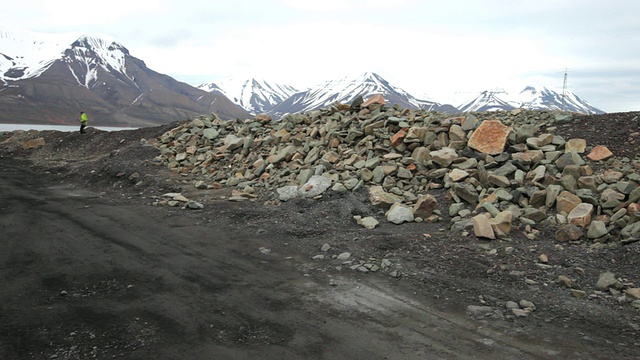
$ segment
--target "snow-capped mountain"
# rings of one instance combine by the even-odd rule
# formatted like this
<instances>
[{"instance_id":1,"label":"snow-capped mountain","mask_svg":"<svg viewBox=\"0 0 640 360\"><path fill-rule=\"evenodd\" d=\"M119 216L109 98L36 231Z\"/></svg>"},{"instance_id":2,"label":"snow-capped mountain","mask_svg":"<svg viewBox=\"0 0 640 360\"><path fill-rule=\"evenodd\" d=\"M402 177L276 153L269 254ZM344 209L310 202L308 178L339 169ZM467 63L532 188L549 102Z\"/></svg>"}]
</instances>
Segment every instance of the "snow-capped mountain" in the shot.
<instances>
[{"instance_id":1,"label":"snow-capped mountain","mask_svg":"<svg viewBox=\"0 0 640 360\"><path fill-rule=\"evenodd\" d=\"M541 87L537 88L532 86L527 86L511 99L514 102L519 103L520 107L535 110L545 109L556 110L560 110L588 114L603 114L603 111L594 107L585 100L581 98L572 92L566 91L564 97L561 90L557 91L551 90L545 87Z\"/></svg>"},{"instance_id":2,"label":"snow-capped mountain","mask_svg":"<svg viewBox=\"0 0 640 360\"><path fill-rule=\"evenodd\" d=\"M269 82L252 78L243 80L231 79L224 80L217 83L205 83L196 87L200 89L209 92L215 91L220 92L237 104L241 106L246 110L253 114L266 113L270 111L276 106L294 94L300 91L292 86L282 84Z\"/></svg>"},{"instance_id":3,"label":"snow-capped mountain","mask_svg":"<svg viewBox=\"0 0 640 360\"><path fill-rule=\"evenodd\" d=\"M402 89L394 86L377 74L367 72L360 76L351 78L347 77L337 80L332 80L303 92L295 94L277 106L269 112L272 116L280 116L287 113L305 112L329 106L336 102L349 103L361 95L365 99L375 94L381 94L389 104L397 104L405 108L433 110L448 112L457 112L453 106L416 98Z\"/></svg>"},{"instance_id":4,"label":"snow-capped mountain","mask_svg":"<svg viewBox=\"0 0 640 360\"><path fill-rule=\"evenodd\" d=\"M147 68L143 61L132 56L125 47L107 36L97 35L79 35L75 33L52 35L2 28L0 32L0 100L0 122L74 124L80 110L87 112L93 120L93 125L130 125L141 126L158 124L191 118L214 111L223 118L248 117L248 113L221 94L205 92Z\"/></svg>"},{"instance_id":5,"label":"snow-capped mountain","mask_svg":"<svg viewBox=\"0 0 640 360\"><path fill-rule=\"evenodd\" d=\"M457 108L464 112L478 112L487 111L506 110L510 110L518 108L506 101L499 98L500 93L492 91L483 91L476 97L459 105Z\"/></svg>"},{"instance_id":6,"label":"snow-capped mountain","mask_svg":"<svg viewBox=\"0 0 640 360\"><path fill-rule=\"evenodd\" d=\"M605 112L594 107L574 93L567 91L564 96L561 91L556 91L543 87L526 86L524 89L513 91L483 91L474 98L459 105L458 110L465 112L507 110L512 110L518 108L534 110L560 110L588 114L601 114Z\"/></svg>"},{"instance_id":7,"label":"snow-capped mountain","mask_svg":"<svg viewBox=\"0 0 640 360\"><path fill-rule=\"evenodd\" d=\"M0 30L0 79L6 82L7 80L18 80L36 76L49 66L53 59L59 58L70 44L83 34L77 33L49 34L41 34L12 28L2 27Z\"/></svg>"}]
</instances>

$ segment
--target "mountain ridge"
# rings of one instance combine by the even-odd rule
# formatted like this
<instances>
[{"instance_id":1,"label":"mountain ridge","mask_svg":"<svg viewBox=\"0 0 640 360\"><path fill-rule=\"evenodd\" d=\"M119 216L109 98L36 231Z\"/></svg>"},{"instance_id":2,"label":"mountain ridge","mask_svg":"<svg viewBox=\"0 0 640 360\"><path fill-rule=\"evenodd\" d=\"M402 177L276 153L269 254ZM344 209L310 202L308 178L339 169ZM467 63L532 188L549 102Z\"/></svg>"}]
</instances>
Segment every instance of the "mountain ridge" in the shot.
<instances>
[{"instance_id":1,"label":"mountain ridge","mask_svg":"<svg viewBox=\"0 0 640 360\"><path fill-rule=\"evenodd\" d=\"M556 91L543 86L535 86L527 85L521 90L502 90L494 91L486 90L481 92L474 98L460 104L456 107L462 112L508 110L512 110L518 108L522 108L532 110L554 110L574 112L586 114L604 114L605 112L594 107L586 101L571 91Z\"/></svg>"},{"instance_id":2,"label":"mountain ridge","mask_svg":"<svg viewBox=\"0 0 640 360\"><path fill-rule=\"evenodd\" d=\"M149 126L187 119L200 115L214 112L224 119L250 117L246 111L221 94L206 92L149 69L143 60L133 57L123 45L108 38L83 35L64 45L69 35L57 37L61 40L52 45L46 41L22 40L13 32L11 38L5 30L0 46L0 53L3 57L0 90L0 105L4 110L0 116L0 122L74 124L79 111L83 110L88 113L93 124L107 126ZM48 48L45 55L31 49L32 59L27 54L20 56L15 52L20 50L7 47L10 42Z\"/></svg>"},{"instance_id":3,"label":"mountain ridge","mask_svg":"<svg viewBox=\"0 0 640 360\"><path fill-rule=\"evenodd\" d=\"M435 110L446 112L457 112L456 108L448 104L443 104L429 100L416 98L404 90L391 84L381 76L372 72L366 72L358 76L346 76L339 79L331 80L305 90L294 93L266 111L252 107L244 107L253 114L264 112L276 118L288 113L306 112L329 106L334 102L349 103L359 97L368 97L378 94L383 95L386 101L391 104L397 104L403 107L417 109ZM224 81L213 87L210 82L206 85L213 91L220 91L227 95L232 100L241 97L232 90L225 90ZM245 83L254 80L249 78ZM276 85L282 87L281 83Z\"/></svg>"},{"instance_id":4,"label":"mountain ridge","mask_svg":"<svg viewBox=\"0 0 640 360\"><path fill-rule=\"evenodd\" d=\"M133 57L126 47L108 36L73 33L55 34L40 34L26 31L9 30L0 26L0 105L4 110L0 116L0 122L73 124L79 110L87 110L96 124L118 126L142 126L166 123L213 112L225 119L237 118L245 119L260 113L266 113L277 119L287 113L304 112L330 106L335 102L348 103L361 96L366 98L380 93L390 105L396 104L405 108L451 112L508 110L520 107L536 109L564 110L587 113L604 113L569 91L564 95L546 88L526 87L521 91L508 94L486 91L458 106L416 97L373 72L328 81L313 87L301 90L289 85L254 78L241 80L205 83L195 86L177 80L149 69L143 60Z\"/></svg>"},{"instance_id":5,"label":"mountain ridge","mask_svg":"<svg viewBox=\"0 0 640 360\"><path fill-rule=\"evenodd\" d=\"M430 100L423 100L415 97L399 87L392 85L380 75L372 72L366 72L358 76L352 77L345 76L339 79L330 80L311 88L294 94L278 103L270 102L268 107L255 107L246 101L238 101L239 98L246 98L253 96L263 99L270 98L269 93L265 94L265 89L270 87L267 82L262 81L261 94L253 94L247 91L246 86L240 92L232 87L225 86L225 82L200 84L199 88L209 91L216 91L222 93L254 115L260 113L266 113L275 117L280 117L288 113L304 112L327 107L336 102L349 103L359 96L368 97L378 94L382 95L388 103L394 104L413 109L422 109L453 113L460 112L485 111L507 111L519 108L535 110L561 110L589 114L603 114L603 111L594 107L574 93L567 90L564 94L544 87L527 85L522 89L508 91L502 90L487 90L479 92L475 97L467 99L456 106ZM237 82L245 84L259 81L253 78ZM277 94L278 99L284 98L281 94Z\"/></svg>"},{"instance_id":6,"label":"mountain ridge","mask_svg":"<svg viewBox=\"0 0 640 360\"><path fill-rule=\"evenodd\" d=\"M262 79L251 78L242 80L232 79L228 79L224 80L218 84L211 82L198 85L197 88L206 91L218 91L234 102L239 105L252 114L266 113L272 110L276 106L294 94L300 92L295 87L278 83L272 83Z\"/></svg>"}]
</instances>

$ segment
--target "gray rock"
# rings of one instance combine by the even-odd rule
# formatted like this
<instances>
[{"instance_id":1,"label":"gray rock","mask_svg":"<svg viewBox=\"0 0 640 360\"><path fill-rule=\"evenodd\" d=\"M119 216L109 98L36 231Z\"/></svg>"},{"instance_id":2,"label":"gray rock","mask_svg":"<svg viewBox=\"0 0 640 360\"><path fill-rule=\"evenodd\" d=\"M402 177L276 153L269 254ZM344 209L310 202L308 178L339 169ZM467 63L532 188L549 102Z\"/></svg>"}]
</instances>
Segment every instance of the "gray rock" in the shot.
<instances>
[{"instance_id":1,"label":"gray rock","mask_svg":"<svg viewBox=\"0 0 640 360\"><path fill-rule=\"evenodd\" d=\"M510 186L510 182L508 178L505 176L497 175L495 174L490 172L488 175L487 179L487 183L501 188L507 188Z\"/></svg>"},{"instance_id":2,"label":"gray rock","mask_svg":"<svg viewBox=\"0 0 640 360\"><path fill-rule=\"evenodd\" d=\"M186 207L188 209L196 210L205 208L203 207L205 206L201 203L191 200L187 202Z\"/></svg>"},{"instance_id":3,"label":"gray rock","mask_svg":"<svg viewBox=\"0 0 640 360\"><path fill-rule=\"evenodd\" d=\"M569 152L564 154L557 159L555 163L557 168L561 171L567 166L572 165L579 165L577 166L583 165L586 163L579 154L578 154L574 152Z\"/></svg>"},{"instance_id":4,"label":"gray rock","mask_svg":"<svg viewBox=\"0 0 640 360\"><path fill-rule=\"evenodd\" d=\"M494 175L503 176L508 176L518 170L518 168L512 163L511 162L507 162L499 168L492 171Z\"/></svg>"},{"instance_id":5,"label":"gray rock","mask_svg":"<svg viewBox=\"0 0 640 360\"><path fill-rule=\"evenodd\" d=\"M386 213L385 215L388 221L397 224L401 224L405 222L414 222L414 215L412 209L405 205L398 203L394 203Z\"/></svg>"},{"instance_id":6,"label":"gray rock","mask_svg":"<svg viewBox=\"0 0 640 360\"><path fill-rule=\"evenodd\" d=\"M370 217L365 217L361 219L359 223L364 227L368 229L372 229L378 226L379 222L374 218L369 216Z\"/></svg>"},{"instance_id":7,"label":"gray rock","mask_svg":"<svg viewBox=\"0 0 640 360\"><path fill-rule=\"evenodd\" d=\"M547 187L547 191L545 205L546 207L551 208L555 203L557 197L563 189L563 187L558 185L550 185Z\"/></svg>"},{"instance_id":8,"label":"gray rock","mask_svg":"<svg viewBox=\"0 0 640 360\"><path fill-rule=\"evenodd\" d=\"M344 184L340 183L336 183L332 188L333 191L341 193L347 192L348 190Z\"/></svg>"},{"instance_id":9,"label":"gray rock","mask_svg":"<svg viewBox=\"0 0 640 360\"><path fill-rule=\"evenodd\" d=\"M496 314L493 308L489 306L484 306L470 305L468 306L467 307L467 313L470 317L478 319L488 317L492 317Z\"/></svg>"},{"instance_id":10,"label":"gray rock","mask_svg":"<svg viewBox=\"0 0 640 360\"><path fill-rule=\"evenodd\" d=\"M454 160L458 157L458 155L455 149L448 147L443 148L443 149L431 152L430 155L433 161L443 167L449 167Z\"/></svg>"},{"instance_id":11,"label":"gray rock","mask_svg":"<svg viewBox=\"0 0 640 360\"><path fill-rule=\"evenodd\" d=\"M332 180L326 177L319 175L314 175L303 185L302 185L299 191L302 196L310 198L320 195L330 188L332 183Z\"/></svg>"},{"instance_id":12,"label":"gray rock","mask_svg":"<svg viewBox=\"0 0 640 360\"><path fill-rule=\"evenodd\" d=\"M616 287L617 283L618 285L618 281L616 278L614 273L608 272L604 272L599 275L599 278L596 284L596 288L600 290L606 290L612 287Z\"/></svg>"},{"instance_id":13,"label":"gray rock","mask_svg":"<svg viewBox=\"0 0 640 360\"><path fill-rule=\"evenodd\" d=\"M624 238L631 238L639 234L640 234L640 222L637 222L630 224L625 227L621 230L620 235Z\"/></svg>"},{"instance_id":14,"label":"gray rock","mask_svg":"<svg viewBox=\"0 0 640 360\"><path fill-rule=\"evenodd\" d=\"M587 233L587 237L590 239L596 239L600 238L604 236L608 233L608 230L605 223L602 221L593 220L590 225Z\"/></svg>"},{"instance_id":15,"label":"gray rock","mask_svg":"<svg viewBox=\"0 0 640 360\"><path fill-rule=\"evenodd\" d=\"M523 125L516 127L515 132L516 136L516 140L518 143L522 143L526 141L526 139L531 138L538 132L539 128L539 126L534 124L523 124Z\"/></svg>"},{"instance_id":16,"label":"gray rock","mask_svg":"<svg viewBox=\"0 0 640 360\"><path fill-rule=\"evenodd\" d=\"M203 181L197 181L195 184L195 188L198 189L207 189L208 187L208 185Z\"/></svg>"},{"instance_id":17,"label":"gray rock","mask_svg":"<svg viewBox=\"0 0 640 360\"><path fill-rule=\"evenodd\" d=\"M506 309L510 309L508 310L515 309L519 309L520 307L517 302L511 301L507 301L505 305Z\"/></svg>"},{"instance_id":18,"label":"gray rock","mask_svg":"<svg viewBox=\"0 0 640 360\"><path fill-rule=\"evenodd\" d=\"M554 118L557 123L569 123L573 121L573 116L570 114L555 114Z\"/></svg>"},{"instance_id":19,"label":"gray rock","mask_svg":"<svg viewBox=\"0 0 640 360\"><path fill-rule=\"evenodd\" d=\"M279 188L276 190L278 194L280 202L281 201L286 201L299 197L300 195L298 186L286 186Z\"/></svg>"},{"instance_id":20,"label":"gray rock","mask_svg":"<svg viewBox=\"0 0 640 360\"><path fill-rule=\"evenodd\" d=\"M228 151L232 151L243 146L244 144L244 138L240 137L238 137L232 134L228 134L225 138L224 140L224 144L226 147Z\"/></svg>"},{"instance_id":21,"label":"gray rock","mask_svg":"<svg viewBox=\"0 0 640 360\"><path fill-rule=\"evenodd\" d=\"M469 183L454 183L452 186L454 193L463 200L473 205L475 205L478 201L478 195L477 191L473 185Z\"/></svg>"},{"instance_id":22,"label":"gray rock","mask_svg":"<svg viewBox=\"0 0 640 360\"><path fill-rule=\"evenodd\" d=\"M208 129L204 129L202 133L205 138L209 140L215 140L219 135L219 131L213 128L206 128Z\"/></svg>"},{"instance_id":23,"label":"gray rock","mask_svg":"<svg viewBox=\"0 0 640 360\"><path fill-rule=\"evenodd\" d=\"M454 216L455 216L462 210L466 208L466 205L462 203L453 203L449 208L449 215L453 217Z\"/></svg>"},{"instance_id":24,"label":"gray rock","mask_svg":"<svg viewBox=\"0 0 640 360\"><path fill-rule=\"evenodd\" d=\"M381 166L377 166L377 167L373 169L372 174L372 181L376 184L381 184L383 181L386 175L383 168Z\"/></svg>"},{"instance_id":25,"label":"gray rock","mask_svg":"<svg viewBox=\"0 0 640 360\"><path fill-rule=\"evenodd\" d=\"M312 169L302 169L296 178L297 180L299 185L302 185L308 181L314 174L314 170Z\"/></svg>"}]
</instances>

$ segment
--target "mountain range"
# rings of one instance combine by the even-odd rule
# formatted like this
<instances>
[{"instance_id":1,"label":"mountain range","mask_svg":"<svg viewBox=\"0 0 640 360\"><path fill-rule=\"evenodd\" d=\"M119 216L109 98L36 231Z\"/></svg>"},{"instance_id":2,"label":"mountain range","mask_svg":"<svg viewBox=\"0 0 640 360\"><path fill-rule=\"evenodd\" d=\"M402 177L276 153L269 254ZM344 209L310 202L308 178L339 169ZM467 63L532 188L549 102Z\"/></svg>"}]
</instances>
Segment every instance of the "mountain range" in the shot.
<instances>
[{"instance_id":1,"label":"mountain range","mask_svg":"<svg viewBox=\"0 0 640 360\"><path fill-rule=\"evenodd\" d=\"M526 87L522 90L509 92L484 91L456 106L416 97L399 87L393 85L376 73L366 72L357 76L328 81L312 88L300 89L284 84L255 79L225 80L218 83L211 82L193 86L149 69L143 60L133 57L123 45L107 36L79 34L42 34L13 29L0 28L0 108L0 123L74 124L79 111L84 110L95 120L94 125L113 126L148 126L186 119L213 112L223 119L246 119L260 113L266 113L277 119L284 114L310 111L328 106L336 102L349 103L361 95L364 99L380 93L389 104L397 104L404 108L433 110L450 113L476 111L509 110L517 108L564 110L585 113L604 113L571 92L562 93L545 88Z\"/></svg>"},{"instance_id":2,"label":"mountain range","mask_svg":"<svg viewBox=\"0 0 640 360\"><path fill-rule=\"evenodd\" d=\"M224 81L218 86L213 83L200 84L198 88L209 91L220 92L233 99L251 99L251 101L240 101L234 100L248 111L254 114L264 112L277 118L287 113L294 113L305 112L325 107L335 102L350 103L358 97L367 98L374 94L382 94L386 101L391 104L397 104L404 108L433 110L453 113L458 111L452 105L442 104L428 100L418 99L400 88L393 86L386 80L376 73L367 72L357 77L344 77L338 80L328 81L316 87L301 91L296 91L293 87L280 84L269 85L266 81L253 79L243 81L244 87L226 87ZM263 91L266 89L287 89L274 92ZM259 104L257 108L253 106L254 103ZM262 104L269 104L269 106L262 106ZM279 99L273 102L272 99ZM253 90L248 94L248 90Z\"/></svg>"},{"instance_id":3,"label":"mountain range","mask_svg":"<svg viewBox=\"0 0 640 360\"><path fill-rule=\"evenodd\" d=\"M297 91L291 86L254 79L248 79L240 82L234 81L232 86L228 86L229 82L224 81L217 85L213 83L202 84L197 87L207 91L223 93L252 114L267 113L277 118L287 113L305 112L328 106L335 102L350 103L359 96L366 98L374 94L381 94L389 104L397 104L405 108L431 110L450 113L467 112L509 110L520 108L535 110L557 110L589 114L603 114L602 110L595 108L586 101L570 91L562 92L543 87L526 86L522 89L493 91L488 90L469 95L473 97L462 102L456 106L424 99L418 99L404 90L393 85L376 73L367 72L361 75L332 80L303 91Z\"/></svg>"},{"instance_id":4,"label":"mountain range","mask_svg":"<svg viewBox=\"0 0 640 360\"><path fill-rule=\"evenodd\" d=\"M556 91L543 87L526 86L523 90L504 91L484 91L478 94L478 96L457 106L460 111L465 112L481 111L512 110L518 108L522 108L534 110L560 110L572 112L591 114L601 114L605 112L594 107L577 95L569 91L564 92Z\"/></svg>"}]
</instances>

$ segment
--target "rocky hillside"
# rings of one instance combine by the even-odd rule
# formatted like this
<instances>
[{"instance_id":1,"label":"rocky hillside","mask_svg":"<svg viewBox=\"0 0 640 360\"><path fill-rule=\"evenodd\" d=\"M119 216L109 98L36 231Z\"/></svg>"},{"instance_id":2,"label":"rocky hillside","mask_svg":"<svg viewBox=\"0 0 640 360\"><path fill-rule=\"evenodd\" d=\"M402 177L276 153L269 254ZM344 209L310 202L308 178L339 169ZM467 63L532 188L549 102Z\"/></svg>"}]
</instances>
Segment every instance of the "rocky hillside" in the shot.
<instances>
[{"instance_id":1,"label":"rocky hillside","mask_svg":"<svg viewBox=\"0 0 640 360\"><path fill-rule=\"evenodd\" d=\"M616 158L606 145L589 143L584 138L564 138L553 133L555 129L580 119L569 114L516 110L506 113L483 113L455 116L435 112L409 110L374 102L360 106L339 105L326 109L288 116L274 124L265 114L244 122L225 122L215 118L199 118L165 133L157 143L163 154L159 157L173 172L196 175L208 186L231 186L239 188L238 198L253 196L255 189L273 190L282 202L297 197L314 197L330 188L334 191L353 191L367 187L371 203L385 209L388 221L396 223L420 221L441 221L443 211L451 215L450 230L489 239L508 237L512 231L524 231L532 240L539 236L541 229L553 229L556 240L563 243L588 239L597 243L638 241L640 233L640 190L639 159ZM429 193L436 189L446 190L446 204Z\"/></svg>"},{"instance_id":2,"label":"rocky hillside","mask_svg":"<svg viewBox=\"0 0 640 360\"><path fill-rule=\"evenodd\" d=\"M286 242L314 261L314 271L355 271L409 279L414 290L440 296L447 303L464 304L474 319L524 319L543 328L549 324L593 329L630 345L619 345L618 354L628 354L637 338L640 290L637 267L640 233L640 140L638 112L586 116L546 111L484 112L458 115L388 106L379 96L362 103L340 104L319 110L289 115L277 123L264 114L245 121L225 121L214 115L155 128L109 133L90 128L88 136L56 132L26 132L0 133L0 150L4 156L25 157L64 180L74 181L100 192L115 192L115 199L137 199L151 205L202 210L191 215L198 220L222 221L230 215L235 225L261 231L270 225L279 242L281 234L295 235L295 241Z\"/></svg>"}]
</instances>

